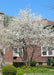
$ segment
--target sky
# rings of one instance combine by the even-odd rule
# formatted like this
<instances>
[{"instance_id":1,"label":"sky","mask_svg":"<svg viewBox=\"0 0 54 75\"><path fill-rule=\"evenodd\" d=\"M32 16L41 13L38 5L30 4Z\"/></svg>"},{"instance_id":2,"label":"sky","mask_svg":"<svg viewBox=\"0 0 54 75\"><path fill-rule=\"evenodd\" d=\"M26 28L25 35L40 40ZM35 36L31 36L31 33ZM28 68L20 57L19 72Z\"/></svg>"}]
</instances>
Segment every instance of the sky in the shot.
<instances>
[{"instance_id":1,"label":"sky","mask_svg":"<svg viewBox=\"0 0 54 75\"><path fill-rule=\"evenodd\" d=\"M51 21L54 21L54 0L0 0L0 12L4 12L6 14L4 15L14 16L18 16L19 11L20 9L25 10L23 9L30 8L31 9L31 13L35 13L37 15L42 15L42 19L47 19Z\"/></svg>"}]
</instances>

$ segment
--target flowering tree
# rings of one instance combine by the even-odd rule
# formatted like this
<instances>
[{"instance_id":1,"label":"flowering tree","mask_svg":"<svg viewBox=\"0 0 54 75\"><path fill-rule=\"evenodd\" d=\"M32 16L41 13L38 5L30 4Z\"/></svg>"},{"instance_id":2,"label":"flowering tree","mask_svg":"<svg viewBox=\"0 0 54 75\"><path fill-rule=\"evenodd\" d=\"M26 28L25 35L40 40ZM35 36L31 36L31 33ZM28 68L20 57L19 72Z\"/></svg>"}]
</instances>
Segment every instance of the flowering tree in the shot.
<instances>
[{"instance_id":1,"label":"flowering tree","mask_svg":"<svg viewBox=\"0 0 54 75\"><path fill-rule=\"evenodd\" d=\"M8 27L4 28L3 27L0 31L0 35L1 43L4 47L4 43L5 45L5 49L7 49L8 48L10 50L9 48L11 47L11 48L20 46L18 45L20 44L23 48L23 49L26 54L26 58L24 58L24 61L26 64L27 65L28 56L27 51L27 47L31 45L33 46L33 49L30 60L29 59L30 63L31 64L33 56L35 52L35 49L37 45L41 46L42 45L46 45L48 42L47 43L48 39L46 38L50 36L47 34L50 34L50 30L45 29L43 28L47 25L47 21L42 21L41 16L42 15L37 16L36 17L34 13L32 14L30 14L31 10L29 9L25 9L27 10L20 10L19 15L21 17L15 17L10 20L9 25Z\"/></svg>"}]
</instances>

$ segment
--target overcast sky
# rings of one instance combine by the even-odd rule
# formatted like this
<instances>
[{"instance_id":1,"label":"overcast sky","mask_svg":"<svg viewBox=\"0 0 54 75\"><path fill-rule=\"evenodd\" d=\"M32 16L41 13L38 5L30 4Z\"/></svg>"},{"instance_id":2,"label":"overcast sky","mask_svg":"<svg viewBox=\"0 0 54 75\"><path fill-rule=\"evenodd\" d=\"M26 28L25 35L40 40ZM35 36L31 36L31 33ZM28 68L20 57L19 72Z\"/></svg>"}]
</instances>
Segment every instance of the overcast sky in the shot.
<instances>
[{"instance_id":1,"label":"overcast sky","mask_svg":"<svg viewBox=\"0 0 54 75\"><path fill-rule=\"evenodd\" d=\"M7 15L12 16L17 16L17 14L18 14L20 9L30 8L32 13L35 13L37 15L41 14L42 16L42 18L47 19L53 21L54 21L54 0L0 0L0 12L4 12L6 16Z\"/></svg>"}]
</instances>

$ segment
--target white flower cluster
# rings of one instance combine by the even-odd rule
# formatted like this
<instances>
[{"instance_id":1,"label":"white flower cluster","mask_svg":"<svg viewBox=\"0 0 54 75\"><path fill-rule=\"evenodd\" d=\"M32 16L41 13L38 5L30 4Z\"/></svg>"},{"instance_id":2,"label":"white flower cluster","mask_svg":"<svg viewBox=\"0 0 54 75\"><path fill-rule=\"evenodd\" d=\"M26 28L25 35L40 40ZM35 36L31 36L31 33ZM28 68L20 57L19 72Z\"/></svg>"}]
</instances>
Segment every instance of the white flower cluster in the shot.
<instances>
[{"instance_id":1,"label":"white flower cluster","mask_svg":"<svg viewBox=\"0 0 54 75\"><path fill-rule=\"evenodd\" d=\"M51 37L49 36L53 34L50 34L50 30L45 29L43 28L47 25L47 21L45 21L41 19L41 15L37 16L36 17L34 13L32 14L30 14L31 10L29 9L25 9L27 10L20 10L20 14L19 12L20 17L14 17L11 21L10 19L9 26L6 28L4 28L0 29L0 39L3 45L4 44L6 43L8 46L6 47L13 45L13 46L17 46L19 44L19 40L22 40L24 38L28 46L30 44L37 45L41 45L39 46L43 45L47 45L47 44L51 45L51 44L47 42L51 40L48 40L48 37ZM34 39L31 41L29 40Z\"/></svg>"}]
</instances>

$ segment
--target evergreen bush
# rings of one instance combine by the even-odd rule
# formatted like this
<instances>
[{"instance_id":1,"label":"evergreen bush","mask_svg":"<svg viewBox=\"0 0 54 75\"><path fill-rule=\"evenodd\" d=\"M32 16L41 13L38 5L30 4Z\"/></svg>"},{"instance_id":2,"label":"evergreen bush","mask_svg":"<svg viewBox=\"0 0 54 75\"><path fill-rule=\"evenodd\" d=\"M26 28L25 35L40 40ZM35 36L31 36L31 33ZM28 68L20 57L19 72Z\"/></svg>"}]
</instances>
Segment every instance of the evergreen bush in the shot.
<instances>
[{"instance_id":1,"label":"evergreen bush","mask_svg":"<svg viewBox=\"0 0 54 75\"><path fill-rule=\"evenodd\" d=\"M31 66L36 66L37 61L36 63L36 61L32 61Z\"/></svg>"},{"instance_id":2,"label":"evergreen bush","mask_svg":"<svg viewBox=\"0 0 54 75\"><path fill-rule=\"evenodd\" d=\"M2 75L16 75L17 71L17 70L14 66L10 65L5 65L7 66L3 67L2 71Z\"/></svg>"},{"instance_id":3,"label":"evergreen bush","mask_svg":"<svg viewBox=\"0 0 54 75\"><path fill-rule=\"evenodd\" d=\"M52 59L53 67L54 65L54 59Z\"/></svg>"}]
</instances>

